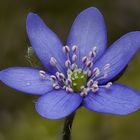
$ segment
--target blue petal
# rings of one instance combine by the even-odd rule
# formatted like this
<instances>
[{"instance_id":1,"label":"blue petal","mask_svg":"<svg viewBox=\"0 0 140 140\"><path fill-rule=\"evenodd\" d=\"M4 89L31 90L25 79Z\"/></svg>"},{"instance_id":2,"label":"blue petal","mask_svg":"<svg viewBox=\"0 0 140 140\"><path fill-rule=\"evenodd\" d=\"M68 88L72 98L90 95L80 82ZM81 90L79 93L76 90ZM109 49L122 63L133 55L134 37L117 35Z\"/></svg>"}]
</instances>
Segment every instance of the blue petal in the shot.
<instances>
[{"instance_id":1,"label":"blue petal","mask_svg":"<svg viewBox=\"0 0 140 140\"><path fill-rule=\"evenodd\" d=\"M58 63L58 68L62 71L64 72L65 71L64 62L65 61L62 49L62 45L63 46L61 42L54 32L51 31L45 24L41 18L37 15L33 13L29 13L27 17L26 27L27 29L27 33L30 40L32 46L35 52L38 56L42 62L46 67L49 72L52 73L56 72L56 68L52 67L49 62L51 57L55 57L57 59Z\"/></svg>"},{"instance_id":2,"label":"blue petal","mask_svg":"<svg viewBox=\"0 0 140 140\"><path fill-rule=\"evenodd\" d=\"M102 113L116 114L121 115L125 115L133 112L139 109L140 107L140 94L136 91L128 87L121 85L117 84L113 84L110 88L111 89L100 88L99 92L95 93L90 93L89 96L86 97L84 101L84 106L91 110Z\"/></svg>"},{"instance_id":3,"label":"blue petal","mask_svg":"<svg viewBox=\"0 0 140 140\"><path fill-rule=\"evenodd\" d=\"M96 45L97 49L97 57L95 58L99 58L103 53L105 49L106 45L107 38L106 31L106 27L104 22L104 18L103 17L99 10L96 8L92 7L85 10L78 15L73 24L68 37L67 43L71 48L73 45L77 45L79 47L78 62L79 66L81 62L81 58L87 55L88 55L89 51L91 51Z\"/></svg>"},{"instance_id":4,"label":"blue petal","mask_svg":"<svg viewBox=\"0 0 140 140\"><path fill-rule=\"evenodd\" d=\"M65 117L69 115L73 112L78 108L82 101L82 97L78 94L74 93L66 93L66 91L62 90L55 90L43 96L37 101L36 105L36 109L39 114L43 117L50 119L60 119Z\"/></svg>"},{"instance_id":5,"label":"blue petal","mask_svg":"<svg viewBox=\"0 0 140 140\"><path fill-rule=\"evenodd\" d=\"M94 67L96 67L100 68L101 72L101 75L105 74L104 73L103 66L104 68L105 64L110 64L110 67L108 71L108 77L105 79L100 81L100 83L104 83L108 81L114 77L125 68L125 67L129 62L140 47L140 32L138 31L134 32L131 32L126 34L119 39L114 43L111 46L99 60L95 63Z\"/></svg>"},{"instance_id":6,"label":"blue petal","mask_svg":"<svg viewBox=\"0 0 140 140\"><path fill-rule=\"evenodd\" d=\"M39 69L32 68L26 67L13 67L5 70L0 71L0 80L8 86L20 91L25 92L31 94L36 94L41 95L52 90L52 86L51 82L47 78L41 79L41 77L39 75Z\"/></svg>"}]
</instances>

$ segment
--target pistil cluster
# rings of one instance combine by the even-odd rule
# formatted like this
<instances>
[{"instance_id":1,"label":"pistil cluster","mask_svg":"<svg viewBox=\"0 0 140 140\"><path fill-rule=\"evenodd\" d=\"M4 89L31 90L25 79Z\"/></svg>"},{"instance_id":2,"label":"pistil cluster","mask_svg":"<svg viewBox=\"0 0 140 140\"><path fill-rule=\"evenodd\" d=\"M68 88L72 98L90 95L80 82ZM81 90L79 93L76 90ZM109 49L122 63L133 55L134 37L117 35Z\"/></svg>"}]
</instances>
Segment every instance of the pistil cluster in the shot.
<instances>
[{"instance_id":1,"label":"pistil cluster","mask_svg":"<svg viewBox=\"0 0 140 140\"><path fill-rule=\"evenodd\" d=\"M97 67L93 69L92 69L97 53L97 48L95 47L89 52L88 56L84 56L81 61L82 62L82 66L79 68L77 64L78 56L78 48L75 44L70 51L70 49L69 46L64 46L63 49L64 54L67 56L67 60L65 62L65 66L67 70L67 71L66 75L60 71L57 65L57 61L55 57L51 57L50 60L50 64L55 67L56 67L57 71L55 74L48 77L48 76L45 71L41 70L40 70L39 74L41 78L45 78L47 77L53 82L52 87L57 90L59 89L63 89L67 91L66 92L70 93L74 92L78 93L82 96L87 96L89 92L97 92L101 86L102 87L109 89L112 84L113 83L109 82L105 85L99 85L98 81L102 79L103 79L107 78L108 74L108 70L110 66L110 64L106 64L104 67L104 73L102 76L100 73L100 69Z\"/></svg>"}]
</instances>

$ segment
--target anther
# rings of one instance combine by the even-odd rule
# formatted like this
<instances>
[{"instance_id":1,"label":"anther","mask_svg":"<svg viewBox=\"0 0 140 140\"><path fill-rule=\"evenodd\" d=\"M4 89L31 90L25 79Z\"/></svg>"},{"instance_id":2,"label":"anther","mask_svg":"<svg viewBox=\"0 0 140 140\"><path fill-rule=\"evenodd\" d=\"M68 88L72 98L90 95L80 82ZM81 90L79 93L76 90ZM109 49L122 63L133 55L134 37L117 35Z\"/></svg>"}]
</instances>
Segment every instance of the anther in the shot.
<instances>
[{"instance_id":1,"label":"anther","mask_svg":"<svg viewBox=\"0 0 140 140\"><path fill-rule=\"evenodd\" d=\"M71 92L69 93L73 92L73 89L69 87L66 87L66 92Z\"/></svg>"},{"instance_id":2,"label":"anther","mask_svg":"<svg viewBox=\"0 0 140 140\"><path fill-rule=\"evenodd\" d=\"M89 54L90 59L91 58L95 58L96 56L96 52L94 51L90 51Z\"/></svg>"},{"instance_id":3,"label":"anther","mask_svg":"<svg viewBox=\"0 0 140 140\"><path fill-rule=\"evenodd\" d=\"M87 96L88 93L86 92L82 92L81 91L80 96L84 97Z\"/></svg>"},{"instance_id":4,"label":"anther","mask_svg":"<svg viewBox=\"0 0 140 140\"><path fill-rule=\"evenodd\" d=\"M70 78L72 74L72 70L70 69L69 69L67 71L68 78L70 75Z\"/></svg>"},{"instance_id":5,"label":"anther","mask_svg":"<svg viewBox=\"0 0 140 140\"><path fill-rule=\"evenodd\" d=\"M81 73L82 71L82 69L80 68L76 70L78 71L76 72Z\"/></svg>"},{"instance_id":6,"label":"anther","mask_svg":"<svg viewBox=\"0 0 140 140\"><path fill-rule=\"evenodd\" d=\"M98 85L98 81L94 81L94 84Z\"/></svg>"},{"instance_id":7,"label":"anther","mask_svg":"<svg viewBox=\"0 0 140 140\"><path fill-rule=\"evenodd\" d=\"M88 70L84 70L83 73L85 75L89 74L88 73Z\"/></svg>"},{"instance_id":8,"label":"anther","mask_svg":"<svg viewBox=\"0 0 140 140\"><path fill-rule=\"evenodd\" d=\"M98 77L100 74L100 69L96 67L97 68L94 68L93 72L95 77Z\"/></svg>"},{"instance_id":9,"label":"anther","mask_svg":"<svg viewBox=\"0 0 140 140\"><path fill-rule=\"evenodd\" d=\"M88 68L92 68L93 64L91 61L88 61L86 64L87 69Z\"/></svg>"},{"instance_id":10,"label":"anther","mask_svg":"<svg viewBox=\"0 0 140 140\"><path fill-rule=\"evenodd\" d=\"M63 73L59 73L59 77L62 81L63 80L65 79L65 75Z\"/></svg>"},{"instance_id":11,"label":"anther","mask_svg":"<svg viewBox=\"0 0 140 140\"><path fill-rule=\"evenodd\" d=\"M53 86L54 89L60 89L61 88L58 84L54 83Z\"/></svg>"},{"instance_id":12,"label":"anther","mask_svg":"<svg viewBox=\"0 0 140 140\"><path fill-rule=\"evenodd\" d=\"M55 74L58 80L60 80L59 74L61 73L57 72L55 73L57 74Z\"/></svg>"},{"instance_id":13,"label":"anther","mask_svg":"<svg viewBox=\"0 0 140 140\"><path fill-rule=\"evenodd\" d=\"M97 46L93 47L92 51L95 52L97 51L97 47L95 47Z\"/></svg>"},{"instance_id":14,"label":"anther","mask_svg":"<svg viewBox=\"0 0 140 140\"><path fill-rule=\"evenodd\" d=\"M74 54L72 57L72 61L75 62L76 62L77 58L77 55Z\"/></svg>"},{"instance_id":15,"label":"anther","mask_svg":"<svg viewBox=\"0 0 140 140\"><path fill-rule=\"evenodd\" d=\"M53 57L50 58L50 63L52 66L56 66L57 62L57 60Z\"/></svg>"},{"instance_id":16,"label":"anther","mask_svg":"<svg viewBox=\"0 0 140 140\"><path fill-rule=\"evenodd\" d=\"M65 63L65 67L68 67L66 68L70 67L71 63L70 60L66 60Z\"/></svg>"},{"instance_id":17,"label":"anther","mask_svg":"<svg viewBox=\"0 0 140 140\"><path fill-rule=\"evenodd\" d=\"M91 87L94 83L92 79L90 79L87 84L88 87Z\"/></svg>"},{"instance_id":18,"label":"anther","mask_svg":"<svg viewBox=\"0 0 140 140\"><path fill-rule=\"evenodd\" d=\"M104 70L108 70L110 68L110 64L106 64L104 67Z\"/></svg>"},{"instance_id":19,"label":"anther","mask_svg":"<svg viewBox=\"0 0 140 140\"><path fill-rule=\"evenodd\" d=\"M73 70L77 68L77 66L74 62L74 64L72 64L71 69Z\"/></svg>"},{"instance_id":20,"label":"anther","mask_svg":"<svg viewBox=\"0 0 140 140\"><path fill-rule=\"evenodd\" d=\"M92 91L95 92L97 92L99 88L98 86L99 85L94 83L92 87Z\"/></svg>"},{"instance_id":21,"label":"anther","mask_svg":"<svg viewBox=\"0 0 140 140\"><path fill-rule=\"evenodd\" d=\"M63 47L63 52L65 53L69 53L70 51L70 49L67 45Z\"/></svg>"},{"instance_id":22,"label":"anther","mask_svg":"<svg viewBox=\"0 0 140 140\"><path fill-rule=\"evenodd\" d=\"M89 91L89 89L87 88L83 88L80 94L82 97L87 96Z\"/></svg>"},{"instance_id":23,"label":"anther","mask_svg":"<svg viewBox=\"0 0 140 140\"><path fill-rule=\"evenodd\" d=\"M50 76L51 80L56 81L57 80L56 76L52 75Z\"/></svg>"},{"instance_id":24,"label":"anther","mask_svg":"<svg viewBox=\"0 0 140 140\"><path fill-rule=\"evenodd\" d=\"M112 82L108 82L105 86L107 89L111 87L112 86Z\"/></svg>"},{"instance_id":25,"label":"anther","mask_svg":"<svg viewBox=\"0 0 140 140\"><path fill-rule=\"evenodd\" d=\"M89 78L92 74L91 70L88 70L87 75Z\"/></svg>"},{"instance_id":26,"label":"anther","mask_svg":"<svg viewBox=\"0 0 140 140\"><path fill-rule=\"evenodd\" d=\"M58 80L59 81L65 80L64 79L65 77L63 73L57 72L56 71L56 76Z\"/></svg>"},{"instance_id":27,"label":"anther","mask_svg":"<svg viewBox=\"0 0 140 140\"><path fill-rule=\"evenodd\" d=\"M75 44L72 48L73 53L76 53L78 49L78 48Z\"/></svg>"},{"instance_id":28,"label":"anther","mask_svg":"<svg viewBox=\"0 0 140 140\"><path fill-rule=\"evenodd\" d=\"M85 87L86 86L81 86L80 88L82 91Z\"/></svg>"},{"instance_id":29,"label":"anther","mask_svg":"<svg viewBox=\"0 0 140 140\"><path fill-rule=\"evenodd\" d=\"M40 69L39 74L41 78L46 78L46 72L42 70L41 71Z\"/></svg>"},{"instance_id":30,"label":"anther","mask_svg":"<svg viewBox=\"0 0 140 140\"><path fill-rule=\"evenodd\" d=\"M65 84L68 86L72 84L72 83L71 79L66 79Z\"/></svg>"},{"instance_id":31,"label":"anther","mask_svg":"<svg viewBox=\"0 0 140 140\"><path fill-rule=\"evenodd\" d=\"M85 65L88 59L85 55L82 59L82 61Z\"/></svg>"}]
</instances>

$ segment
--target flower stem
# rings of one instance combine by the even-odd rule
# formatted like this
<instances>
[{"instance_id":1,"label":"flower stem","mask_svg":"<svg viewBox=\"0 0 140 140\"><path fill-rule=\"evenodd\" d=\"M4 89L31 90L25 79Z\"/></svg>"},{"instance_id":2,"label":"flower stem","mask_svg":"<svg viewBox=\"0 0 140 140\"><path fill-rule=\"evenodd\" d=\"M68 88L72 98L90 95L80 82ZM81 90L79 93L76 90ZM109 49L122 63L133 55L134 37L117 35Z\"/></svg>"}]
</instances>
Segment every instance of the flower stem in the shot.
<instances>
[{"instance_id":1,"label":"flower stem","mask_svg":"<svg viewBox=\"0 0 140 140\"><path fill-rule=\"evenodd\" d=\"M64 124L63 132L62 135L63 133L62 140L71 140L71 131L73 120L74 120L75 112L71 114L67 117L66 118Z\"/></svg>"}]
</instances>

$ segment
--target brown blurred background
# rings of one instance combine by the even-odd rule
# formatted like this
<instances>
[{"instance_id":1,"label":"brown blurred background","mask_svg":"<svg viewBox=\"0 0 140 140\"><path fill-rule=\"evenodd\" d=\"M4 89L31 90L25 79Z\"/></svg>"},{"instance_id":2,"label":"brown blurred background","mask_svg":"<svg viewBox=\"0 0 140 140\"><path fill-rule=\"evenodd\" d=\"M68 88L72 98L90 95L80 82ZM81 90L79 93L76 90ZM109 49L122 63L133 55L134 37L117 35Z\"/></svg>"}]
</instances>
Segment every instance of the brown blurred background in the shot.
<instances>
[{"instance_id":1,"label":"brown blurred background","mask_svg":"<svg viewBox=\"0 0 140 140\"><path fill-rule=\"evenodd\" d=\"M26 18L27 14L31 11L38 13L53 30L59 35L61 39L65 42L69 30L74 19L79 12L88 7L93 6L97 7L103 14L105 19L108 31L108 44L110 44L122 35L126 33L131 31L140 30L140 0L38 0L21 0L23 1L15 0L0 0L0 65L0 69L4 69L8 67L15 66L29 66L25 59L26 50L29 43L26 33L25 27ZM0 140L59 140L63 124L63 120L53 121L41 118L36 112L34 108L34 104L37 98L37 96L30 95L19 92L9 88L1 83L0 85ZM95 113L83 108L81 108L77 113L76 117L74 121L73 129L72 134L72 140L140 140L140 110L130 115L126 116L120 116L99 114ZM140 52L138 52L130 63L128 68L126 72L123 76L118 82L134 88L140 91Z\"/></svg>"}]
</instances>

